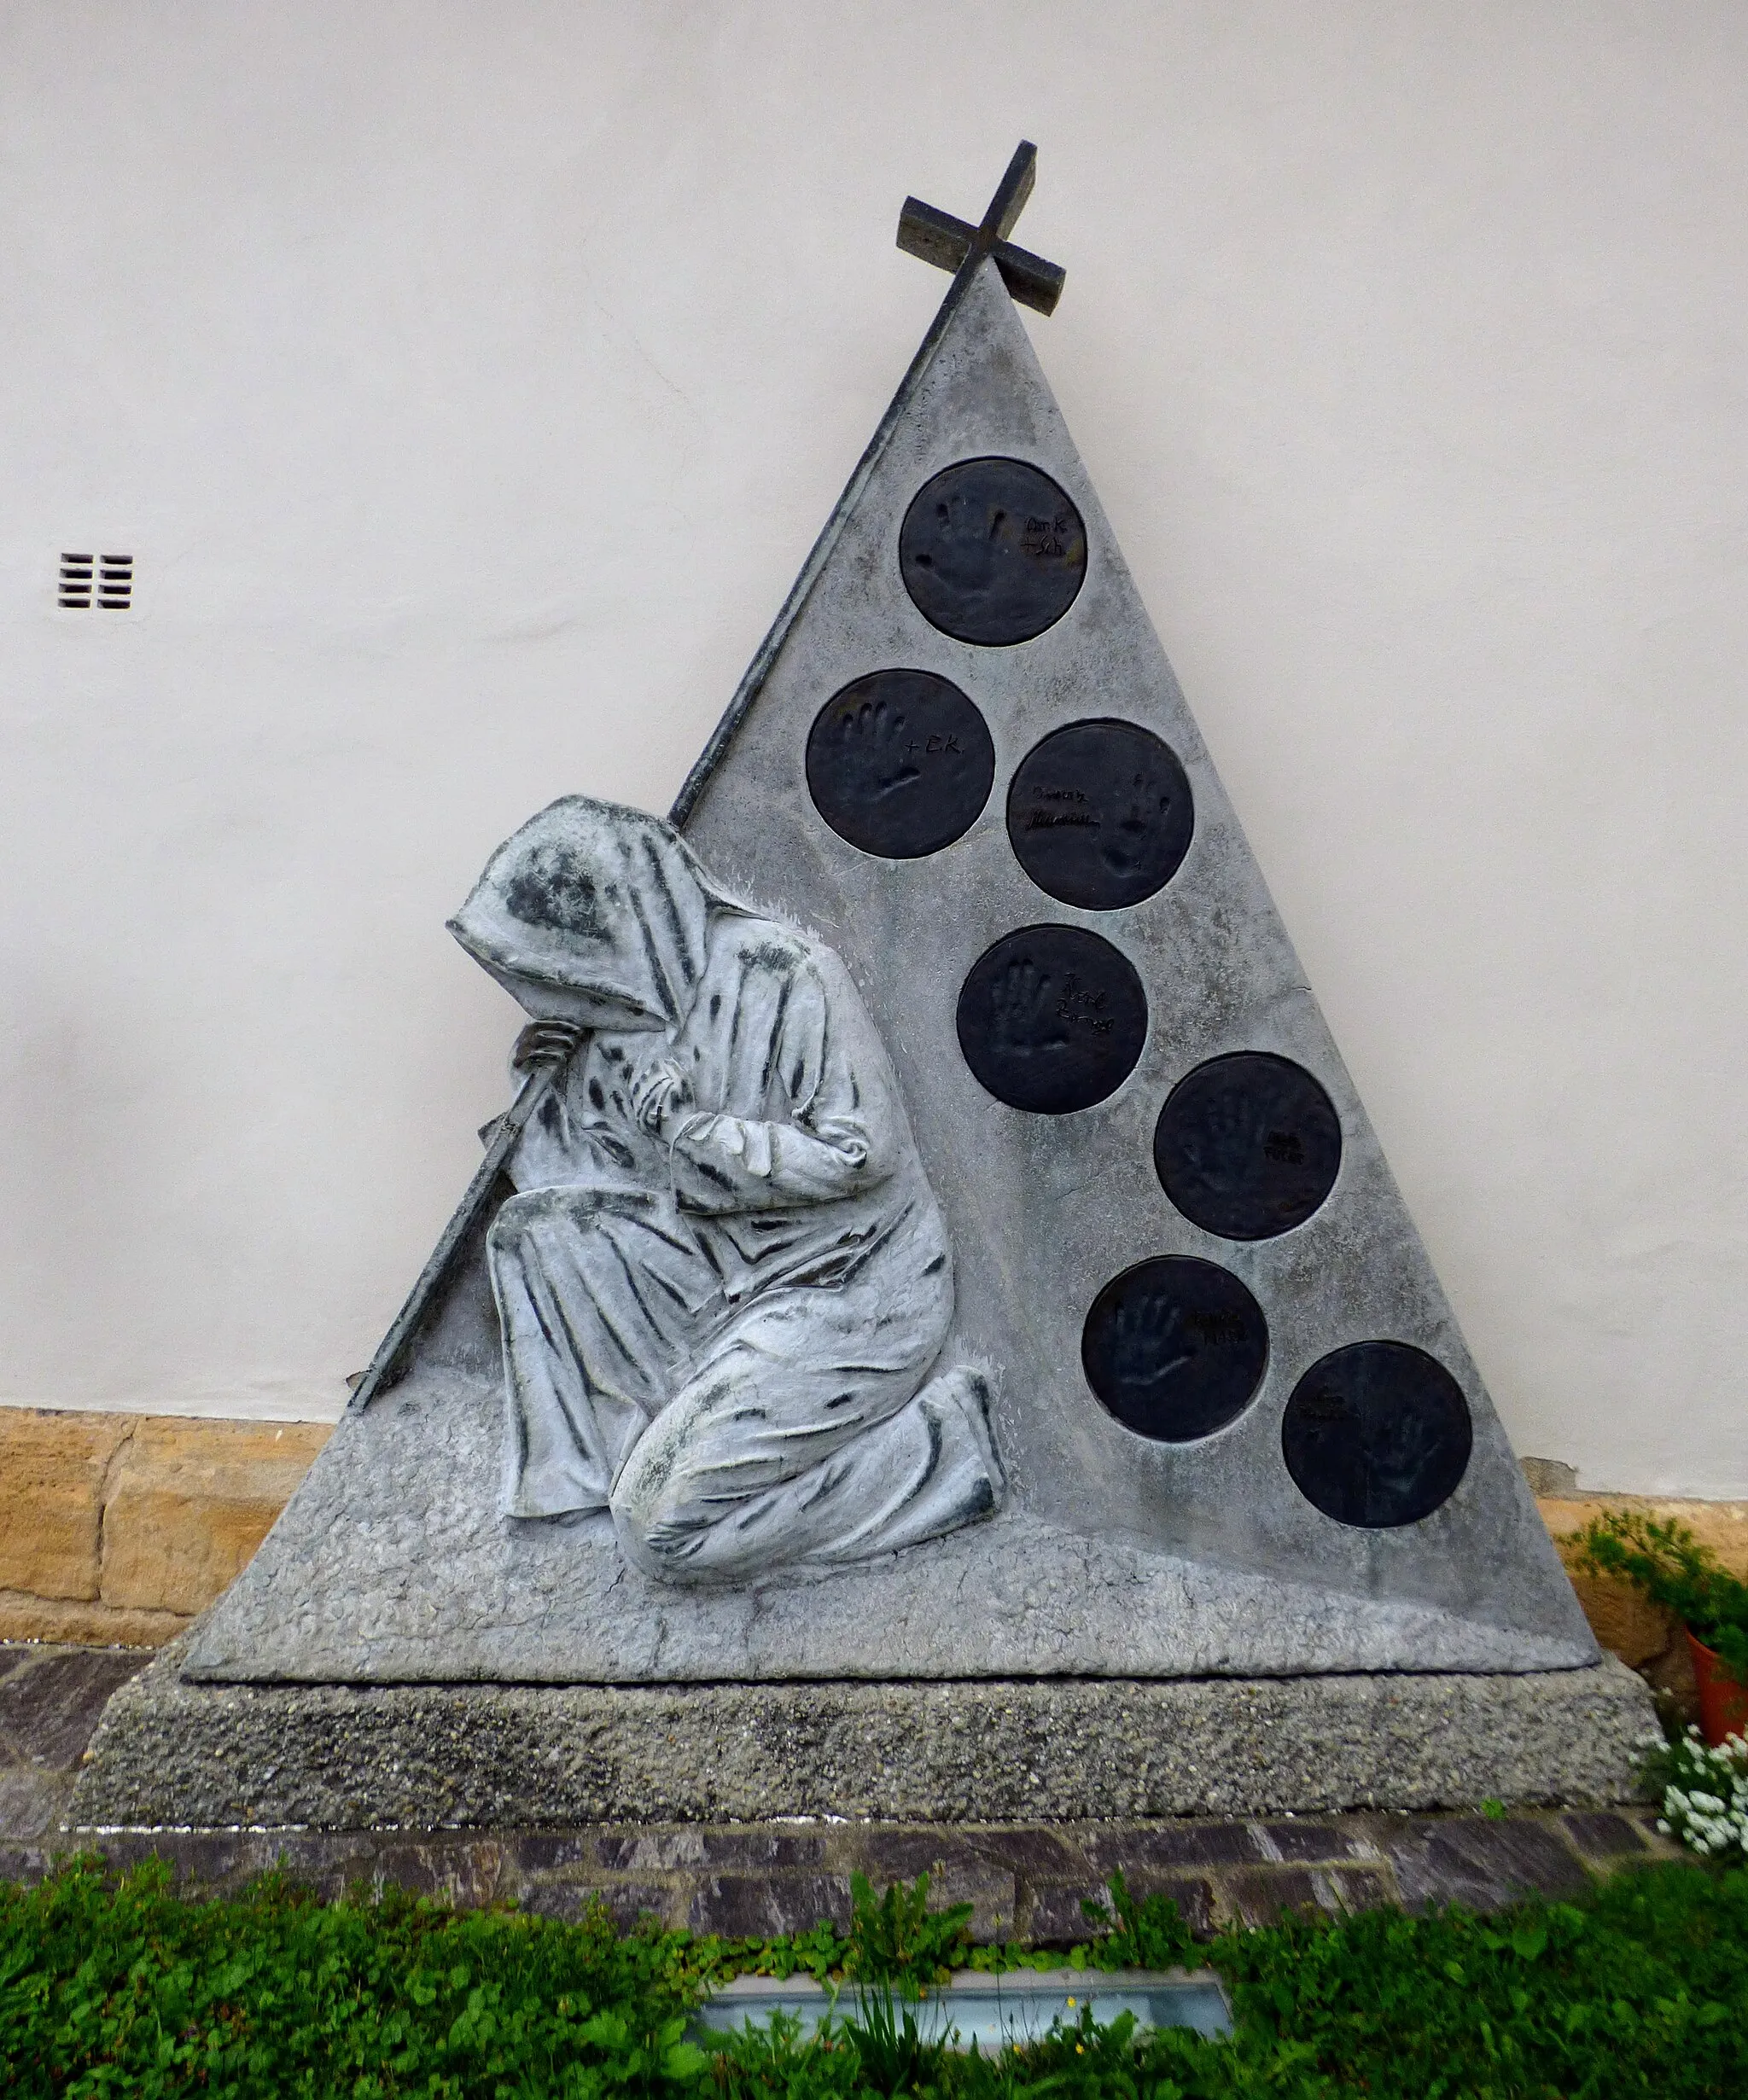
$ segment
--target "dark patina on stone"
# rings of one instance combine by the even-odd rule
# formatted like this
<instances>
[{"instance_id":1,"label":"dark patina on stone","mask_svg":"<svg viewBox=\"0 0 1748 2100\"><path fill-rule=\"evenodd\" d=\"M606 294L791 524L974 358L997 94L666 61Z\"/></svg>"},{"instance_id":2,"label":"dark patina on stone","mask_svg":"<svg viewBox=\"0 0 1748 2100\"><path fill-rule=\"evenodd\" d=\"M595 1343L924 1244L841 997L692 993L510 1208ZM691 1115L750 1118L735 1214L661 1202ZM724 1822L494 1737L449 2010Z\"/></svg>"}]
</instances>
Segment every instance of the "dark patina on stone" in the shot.
<instances>
[{"instance_id":1,"label":"dark patina on stone","mask_svg":"<svg viewBox=\"0 0 1748 2100\"><path fill-rule=\"evenodd\" d=\"M837 835L865 853L889 858L915 858L937 852L961 836L985 806L994 775L994 751L988 725L976 705L952 682L927 672L891 668L868 674L842 689L820 709L808 736L805 764L809 790L819 812Z\"/></svg>"},{"instance_id":2,"label":"dark patina on stone","mask_svg":"<svg viewBox=\"0 0 1748 2100\"><path fill-rule=\"evenodd\" d=\"M1162 888L1176 872L1188 848L1194 829L1193 800L1182 765L1167 744L1140 725L1115 718L1073 723L1039 742L1017 767L1008 795L1006 823L1012 849L1028 876L1052 897L1083 909L1111 910L1137 904Z\"/></svg>"},{"instance_id":3,"label":"dark patina on stone","mask_svg":"<svg viewBox=\"0 0 1748 2100\"><path fill-rule=\"evenodd\" d=\"M1371 1528L1396 1527L1427 1518L1448 1499L1461 1480L1471 1455L1473 1432L1467 1405L1454 1376L1428 1352L1400 1342L1378 1340L1358 1343L1326 1355L1301 1378L1288 1404L1282 1423L1283 1453L1294 1481L1319 1510L1343 1523Z\"/></svg>"},{"instance_id":4,"label":"dark patina on stone","mask_svg":"<svg viewBox=\"0 0 1748 2100\"><path fill-rule=\"evenodd\" d=\"M1140 1263L1107 1283L1093 1304L1082 1330L1082 1361L1088 1384L1106 1409L1128 1428L1158 1441L1186 1442L1208 1435L1236 1418L1255 1397L1269 1355L1267 1323L1256 1300L1239 1278L1215 1264L1193 1258L1170 1257Z\"/></svg>"},{"instance_id":5,"label":"dark patina on stone","mask_svg":"<svg viewBox=\"0 0 1748 2100\"><path fill-rule=\"evenodd\" d=\"M1019 460L994 457L959 461L929 479L909 505L900 534L900 568L912 599L929 623L957 639L985 646L1008 646L1030 640L1054 624L1072 605L1086 576L1087 538L1081 515L1064 491L1044 472Z\"/></svg>"},{"instance_id":6,"label":"dark patina on stone","mask_svg":"<svg viewBox=\"0 0 1748 2100\"><path fill-rule=\"evenodd\" d=\"M1110 1095L1134 1067L1145 1040L1147 998L1135 967L1110 943L1083 928L1049 923L1023 928L991 945L967 973L957 1008L957 1030L961 1049L974 1075L988 1092L1011 1107L1039 1114L1062 1114L1092 1106Z\"/></svg>"},{"instance_id":7,"label":"dark patina on stone","mask_svg":"<svg viewBox=\"0 0 1748 2100\"><path fill-rule=\"evenodd\" d=\"M1320 1208L1333 1187L1342 1157L1341 1122L1325 1090L1302 1066L1272 1053L1240 1052L1208 1061L1188 1073L1174 1089L1161 1114L1155 1134L1155 1164L1163 1187L1179 1211L1204 1230L1232 1240L1251 1241L1276 1236L1302 1224Z\"/></svg>"}]
</instances>

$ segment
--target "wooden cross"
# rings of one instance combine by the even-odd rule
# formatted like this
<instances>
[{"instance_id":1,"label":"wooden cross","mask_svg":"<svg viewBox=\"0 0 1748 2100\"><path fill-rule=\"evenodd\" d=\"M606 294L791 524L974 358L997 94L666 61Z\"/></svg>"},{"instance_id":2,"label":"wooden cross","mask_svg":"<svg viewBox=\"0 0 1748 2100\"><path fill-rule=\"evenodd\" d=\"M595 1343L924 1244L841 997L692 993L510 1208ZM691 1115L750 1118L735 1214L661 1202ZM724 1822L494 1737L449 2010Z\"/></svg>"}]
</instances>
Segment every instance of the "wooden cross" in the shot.
<instances>
[{"instance_id":1,"label":"wooden cross","mask_svg":"<svg viewBox=\"0 0 1748 2100\"><path fill-rule=\"evenodd\" d=\"M1065 270L1009 242L1007 237L1029 196L1035 179L1036 147L1030 142L1020 143L979 226L975 227L913 197L906 197L899 222L896 243L901 250L967 278L986 257L992 257L1012 299L1048 316L1058 302L1065 280Z\"/></svg>"}]
</instances>

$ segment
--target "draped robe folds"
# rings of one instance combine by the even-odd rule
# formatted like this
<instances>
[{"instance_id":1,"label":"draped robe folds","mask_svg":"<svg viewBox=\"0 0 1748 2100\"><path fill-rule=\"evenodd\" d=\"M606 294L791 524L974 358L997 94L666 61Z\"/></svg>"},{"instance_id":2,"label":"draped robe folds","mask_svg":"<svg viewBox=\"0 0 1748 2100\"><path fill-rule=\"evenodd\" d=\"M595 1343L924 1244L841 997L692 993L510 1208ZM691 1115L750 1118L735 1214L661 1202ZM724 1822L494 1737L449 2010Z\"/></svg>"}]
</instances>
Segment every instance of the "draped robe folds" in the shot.
<instances>
[{"instance_id":1,"label":"draped robe folds","mask_svg":"<svg viewBox=\"0 0 1748 2100\"><path fill-rule=\"evenodd\" d=\"M634 1024L594 1028L523 1135L508 1166L516 1190L493 1220L487 1251L504 1337L508 1426L504 1510L521 1519L609 1510L626 1556L645 1573L680 1582L739 1581L777 1565L854 1561L937 1535L998 1507L1004 1490L981 1379L961 1370L923 1383L947 1335L953 1305L951 1251L879 1036L831 949L715 893L680 841L652 818L573 798L538 818L504 848L452 928L533 1012L573 1015L592 997L595 1017ZM682 1082L658 1133L632 1105L657 1065ZM538 922L533 934L503 912L504 897ZM574 889L580 860L594 870L580 905ZM539 828L563 812L562 850Z\"/></svg>"}]
</instances>

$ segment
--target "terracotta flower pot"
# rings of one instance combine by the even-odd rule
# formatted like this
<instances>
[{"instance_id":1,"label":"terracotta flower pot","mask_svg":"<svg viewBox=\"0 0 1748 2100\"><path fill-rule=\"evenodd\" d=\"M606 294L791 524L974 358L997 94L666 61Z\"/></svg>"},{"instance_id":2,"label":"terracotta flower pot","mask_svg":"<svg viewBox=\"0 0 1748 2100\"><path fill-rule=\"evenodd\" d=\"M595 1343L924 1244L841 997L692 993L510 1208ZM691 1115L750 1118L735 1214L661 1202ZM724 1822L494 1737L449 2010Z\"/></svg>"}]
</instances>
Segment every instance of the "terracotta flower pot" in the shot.
<instances>
[{"instance_id":1,"label":"terracotta flower pot","mask_svg":"<svg viewBox=\"0 0 1748 2100\"><path fill-rule=\"evenodd\" d=\"M1700 1642L1689 1630L1686 1635L1693 1668L1700 1712L1701 1732L1708 1746L1717 1747L1731 1734L1748 1737L1748 1687L1729 1674L1716 1652Z\"/></svg>"}]
</instances>

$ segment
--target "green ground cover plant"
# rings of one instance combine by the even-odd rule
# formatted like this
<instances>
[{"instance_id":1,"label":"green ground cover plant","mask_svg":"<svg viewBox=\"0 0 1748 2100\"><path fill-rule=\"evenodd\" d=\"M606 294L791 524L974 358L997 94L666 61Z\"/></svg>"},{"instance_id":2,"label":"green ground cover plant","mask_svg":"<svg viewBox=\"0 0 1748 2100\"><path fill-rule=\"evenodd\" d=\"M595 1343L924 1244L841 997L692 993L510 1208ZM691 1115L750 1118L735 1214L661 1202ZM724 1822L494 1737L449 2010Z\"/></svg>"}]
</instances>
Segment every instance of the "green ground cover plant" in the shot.
<instances>
[{"instance_id":1,"label":"green ground cover plant","mask_svg":"<svg viewBox=\"0 0 1748 2100\"><path fill-rule=\"evenodd\" d=\"M967 1954L964 1911L930 1913L924 1884L876 1896L862 1882L848 1934L825 1926L780 1941L729 1941L648 1928L620 1935L602 1912L567 1925L504 1909L461 1913L396 1893L327 1904L273 1876L234 1901L183 1901L155 1864L117 1884L87 1861L34 1889L0 1885L0 2089L12 2100L66 2096L305 2096L366 2100L586 2096L597 2100L819 2100L916 2093L958 2100L1320 2100L1358 2094L1373 2100L1710 2100L1748 2095L1748 1871L1673 1862L1618 1876L1580 1905L1532 1904L1485 1919L1454 1909L1419 1917L1390 1910L1225 1934L1198 1951L1223 1976L1234 2004L1235 2033L1223 2041L1082 2021L1038 2045L992 2055L953 2055L921 2036L910 1999ZM784 2025L706 2051L686 2038L690 2008L710 1984L745 1969L859 1984L861 2012L807 2041ZM1073 1957L1085 1966L1164 1965L1189 1953L1190 1939L1168 1902L1133 1899L1118 1882ZM1039 1963L1033 1950L979 1950L980 1967Z\"/></svg>"}]
</instances>

